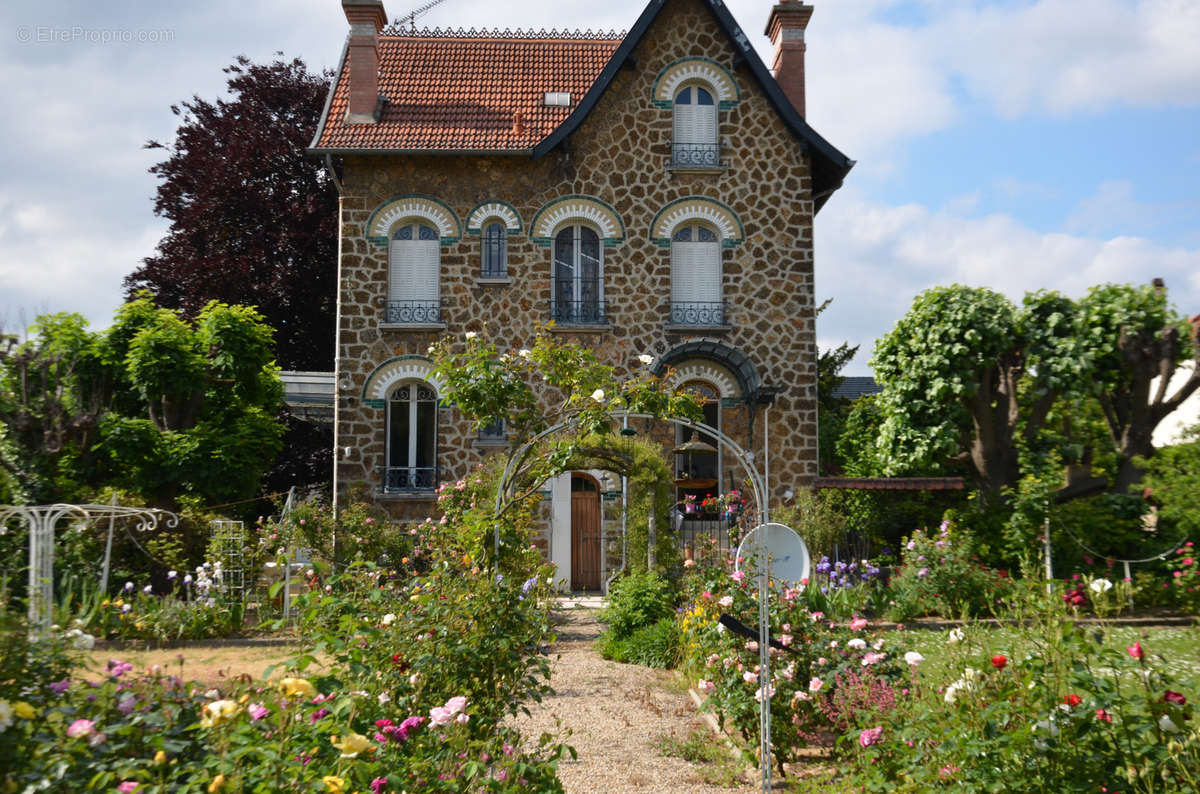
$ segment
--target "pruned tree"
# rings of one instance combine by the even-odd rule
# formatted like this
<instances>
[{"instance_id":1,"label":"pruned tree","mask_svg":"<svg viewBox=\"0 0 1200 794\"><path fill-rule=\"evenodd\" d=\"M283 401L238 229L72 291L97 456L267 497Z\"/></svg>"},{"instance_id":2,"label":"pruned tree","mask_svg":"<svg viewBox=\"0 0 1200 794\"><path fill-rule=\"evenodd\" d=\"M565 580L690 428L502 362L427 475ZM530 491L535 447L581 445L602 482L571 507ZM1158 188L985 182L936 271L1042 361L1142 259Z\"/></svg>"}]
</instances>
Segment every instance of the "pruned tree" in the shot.
<instances>
[{"instance_id":1,"label":"pruned tree","mask_svg":"<svg viewBox=\"0 0 1200 794\"><path fill-rule=\"evenodd\" d=\"M993 290L957 285L930 289L918 296L907 314L879 341L871 363L883 390L877 401L883 418L877 449L882 470L891 475L921 471L949 461L966 465L984 501L997 501L1019 478L1019 443L1037 436L1056 397L1077 384L1084 367L1074 329L1072 301L1054 292L1029 293L1020 308Z\"/></svg>"},{"instance_id":2,"label":"pruned tree","mask_svg":"<svg viewBox=\"0 0 1200 794\"><path fill-rule=\"evenodd\" d=\"M255 306L276 333L278 362L285 369L332 370L336 291L337 193L328 175L305 160L305 147L311 142L331 80L328 73L310 73L300 59L256 64L241 56L227 69L229 98L212 102L196 97L171 109L181 120L172 142L149 141L147 148L164 150L167 158L149 170L161 179L155 198L155 212L172 223L156 252L124 280L130 297L144 288L154 295L159 306L182 310L186 318L194 318L211 300Z\"/></svg>"},{"instance_id":3,"label":"pruned tree","mask_svg":"<svg viewBox=\"0 0 1200 794\"><path fill-rule=\"evenodd\" d=\"M1200 325L1195 326L1169 306L1165 289L1160 283L1143 286L1111 284L1094 287L1079 303L1078 327L1088 355L1092 391L1101 406L1119 459L1114 488L1123 493L1142 478L1136 457L1149 458L1155 452L1152 440L1154 429L1200 387ZM1170 382L1180 366L1189 360L1193 363L1190 375L1171 392Z\"/></svg>"}]
</instances>

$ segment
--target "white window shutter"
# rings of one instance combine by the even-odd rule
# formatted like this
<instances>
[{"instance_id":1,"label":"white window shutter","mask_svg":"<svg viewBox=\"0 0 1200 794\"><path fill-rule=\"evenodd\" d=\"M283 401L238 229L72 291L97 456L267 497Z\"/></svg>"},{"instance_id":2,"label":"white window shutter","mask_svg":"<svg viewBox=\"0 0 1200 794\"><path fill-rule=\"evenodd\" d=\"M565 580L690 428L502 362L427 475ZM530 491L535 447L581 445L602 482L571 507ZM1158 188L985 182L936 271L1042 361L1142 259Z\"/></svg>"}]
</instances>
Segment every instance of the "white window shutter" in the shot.
<instances>
[{"instance_id":1,"label":"white window shutter","mask_svg":"<svg viewBox=\"0 0 1200 794\"><path fill-rule=\"evenodd\" d=\"M681 303L715 303L721 301L720 264L720 244L711 242L700 243L692 242L673 242L671 250L672 280L671 297L672 302Z\"/></svg>"},{"instance_id":2,"label":"white window shutter","mask_svg":"<svg viewBox=\"0 0 1200 794\"><path fill-rule=\"evenodd\" d=\"M697 142L695 124L696 113L697 107L692 104L675 104L674 109L674 142L684 144Z\"/></svg>"},{"instance_id":3,"label":"white window shutter","mask_svg":"<svg viewBox=\"0 0 1200 794\"><path fill-rule=\"evenodd\" d=\"M414 270L411 300L433 302L439 300L440 250L438 241L414 241Z\"/></svg>"},{"instance_id":4,"label":"white window shutter","mask_svg":"<svg viewBox=\"0 0 1200 794\"><path fill-rule=\"evenodd\" d=\"M713 144L717 142L717 114L715 105L698 105L693 108L693 137L691 142L701 144Z\"/></svg>"},{"instance_id":5,"label":"white window shutter","mask_svg":"<svg viewBox=\"0 0 1200 794\"><path fill-rule=\"evenodd\" d=\"M438 241L393 240L391 244L388 301L437 301L439 297L440 250Z\"/></svg>"}]
</instances>

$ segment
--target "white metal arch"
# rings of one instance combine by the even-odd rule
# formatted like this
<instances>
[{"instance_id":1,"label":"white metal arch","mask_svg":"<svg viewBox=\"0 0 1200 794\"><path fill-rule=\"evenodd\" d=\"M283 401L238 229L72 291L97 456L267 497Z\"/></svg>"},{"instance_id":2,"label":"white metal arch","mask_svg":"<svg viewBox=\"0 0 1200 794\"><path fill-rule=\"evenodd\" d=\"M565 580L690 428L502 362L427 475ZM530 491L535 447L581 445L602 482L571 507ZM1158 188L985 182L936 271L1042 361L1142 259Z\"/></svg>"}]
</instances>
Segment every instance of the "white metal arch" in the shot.
<instances>
[{"instance_id":1,"label":"white metal arch","mask_svg":"<svg viewBox=\"0 0 1200 794\"><path fill-rule=\"evenodd\" d=\"M5 532L4 522L11 518L24 519L29 532L28 617L31 631L48 627L52 620L53 584L54 531L59 520L68 516L86 521L105 516L112 518L138 518L137 530L144 531L156 528L161 516L167 516L167 526L174 527L179 518L171 512L148 508L90 504L81 505L58 503L50 505L28 506L0 506L0 535ZM111 548L111 528L110 524L109 548Z\"/></svg>"}]
</instances>

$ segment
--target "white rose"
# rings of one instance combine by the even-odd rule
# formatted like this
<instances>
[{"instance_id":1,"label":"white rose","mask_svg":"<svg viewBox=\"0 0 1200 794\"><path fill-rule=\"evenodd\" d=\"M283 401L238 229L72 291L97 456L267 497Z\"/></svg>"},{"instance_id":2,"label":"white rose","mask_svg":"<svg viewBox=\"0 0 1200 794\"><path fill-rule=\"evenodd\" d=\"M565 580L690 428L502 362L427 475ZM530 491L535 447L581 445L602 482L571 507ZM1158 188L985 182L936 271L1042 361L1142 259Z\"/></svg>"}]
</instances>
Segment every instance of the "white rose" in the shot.
<instances>
[{"instance_id":1,"label":"white rose","mask_svg":"<svg viewBox=\"0 0 1200 794\"><path fill-rule=\"evenodd\" d=\"M468 340L473 340L478 336L477 332L471 331L465 332L465 338Z\"/></svg>"},{"instance_id":2,"label":"white rose","mask_svg":"<svg viewBox=\"0 0 1200 794\"><path fill-rule=\"evenodd\" d=\"M605 398L605 393L603 389L596 389L590 396L593 401L602 402Z\"/></svg>"},{"instance_id":3,"label":"white rose","mask_svg":"<svg viewBox=\"0 0 1200 794\"><path fill-rule=\"evenodd\" d=\"M646 354L638 355L638 360L644 365L649 366L654 360L652 356Z\"/></svg>"},{"instance_id":4,"label":"white rose","mask_svg":"<svg viewBox=\"0 0 1200 794\"><path fill-rule=\"evenodd\" d=\"M1113 585L1111 581L1106 579L1095 579L1090 584L1090 589L1095 593L1100 594L1112 589Z\"/></svg>"},{"instance_id":5,"label":"white rose","mask_svg":"<svg viewBox=\"0 0 1200 794\"><path fill-rule=\"evenodd\" d=\"M914 666L924 661L924 657L919 652L913 651L905 653L904 657L907 664Z\"/></svg>"}]
</instances>

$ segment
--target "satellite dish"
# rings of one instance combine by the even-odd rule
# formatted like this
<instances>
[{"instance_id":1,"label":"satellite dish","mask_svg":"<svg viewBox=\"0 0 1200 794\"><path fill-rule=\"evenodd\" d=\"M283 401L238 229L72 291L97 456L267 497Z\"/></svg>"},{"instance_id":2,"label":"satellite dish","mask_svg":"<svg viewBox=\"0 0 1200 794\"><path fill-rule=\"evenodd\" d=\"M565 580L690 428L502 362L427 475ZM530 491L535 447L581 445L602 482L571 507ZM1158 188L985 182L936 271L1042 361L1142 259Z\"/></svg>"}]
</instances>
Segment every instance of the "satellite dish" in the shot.
<instances>
[{"instance_id":1,"label":"satellite dish","mask_svg":"<svg viewBox=\"0 0 1200 794\"><path fill-rule=\"evenodd\" d=\"M806 545L800 536L788 526L776 523L768 523L755 528L744 538L738 548L735 569L740 570L744 564L752 571L757 568L761 545L765 542L770 575L777 580L796 586L809 577L810 569L810 556Z\"/></svg>"}]
</instances>

